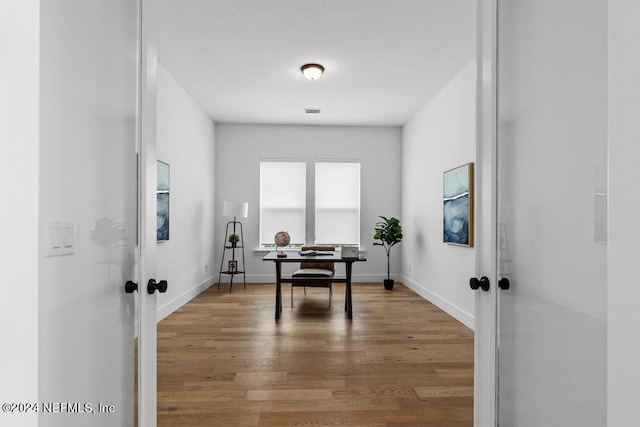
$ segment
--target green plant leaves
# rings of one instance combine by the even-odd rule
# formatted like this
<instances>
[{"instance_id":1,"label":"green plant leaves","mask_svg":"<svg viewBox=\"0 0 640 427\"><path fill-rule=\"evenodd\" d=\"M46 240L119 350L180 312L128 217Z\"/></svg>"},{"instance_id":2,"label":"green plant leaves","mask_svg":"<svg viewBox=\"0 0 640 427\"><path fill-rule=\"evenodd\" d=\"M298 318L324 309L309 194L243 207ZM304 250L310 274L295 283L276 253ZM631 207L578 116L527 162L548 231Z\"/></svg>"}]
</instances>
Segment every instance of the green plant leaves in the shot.
<instances>
[{"instance_id":1,"label":"green plant leaves","mask_svg":"<svg viewBox=\"0 0 640 427\"><path fill-rule=\"evenodd\" d=\"M391 247L402 241L403 235L403 231L399 219L392 217L389 218L384 216L379 216L383 221L376 222L374 240L379 240L383 243L374 243L374 245L379 245L387 247Z\"/></svg>"}]
</instances>

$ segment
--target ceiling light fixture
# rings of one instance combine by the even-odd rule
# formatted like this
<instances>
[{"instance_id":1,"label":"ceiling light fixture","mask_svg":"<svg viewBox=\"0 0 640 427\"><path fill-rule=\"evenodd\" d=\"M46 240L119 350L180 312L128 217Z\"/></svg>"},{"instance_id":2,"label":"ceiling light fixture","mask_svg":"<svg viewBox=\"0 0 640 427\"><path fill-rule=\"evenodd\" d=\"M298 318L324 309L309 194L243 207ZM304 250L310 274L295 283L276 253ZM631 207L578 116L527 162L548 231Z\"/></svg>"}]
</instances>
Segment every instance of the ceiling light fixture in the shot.
<instances>
[{"instance_id":1,"label":"ceiling light fixture","mask_svg":"<svg viewBox=\"0 0 640 427\"><path fill-rule=\"evenodd\" d=\"M317 64L306 64L301 67L302 74L308 79L311 80L315 80L319 79L322 75L324 71L324 66Z\"/></svg>"}]
</instances>

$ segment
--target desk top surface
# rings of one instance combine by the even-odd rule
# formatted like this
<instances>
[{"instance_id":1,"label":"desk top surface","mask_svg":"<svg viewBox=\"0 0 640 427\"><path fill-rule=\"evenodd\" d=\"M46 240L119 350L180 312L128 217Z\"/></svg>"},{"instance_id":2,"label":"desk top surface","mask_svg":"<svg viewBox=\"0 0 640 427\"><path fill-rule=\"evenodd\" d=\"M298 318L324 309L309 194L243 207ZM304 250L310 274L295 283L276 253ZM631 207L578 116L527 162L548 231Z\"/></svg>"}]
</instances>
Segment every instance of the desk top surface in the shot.
<instances>
[{"instance_id":1,"label":"desk top surface","mask_svg":"<svg viewBox=\"0 0 640 427\"><path fill-rule=\"evenodd\" d=\"M354 257L342 258L339 251L332 251L325 255L301 255L296 251L284 251L288 255L285 257L278 257L276 251L272 251L263 257L263 261L286 262L306 262L304 261L313 262L349 262L366 261L366 258L362 254L357 258Z\"/></svg>"}]
</instances>

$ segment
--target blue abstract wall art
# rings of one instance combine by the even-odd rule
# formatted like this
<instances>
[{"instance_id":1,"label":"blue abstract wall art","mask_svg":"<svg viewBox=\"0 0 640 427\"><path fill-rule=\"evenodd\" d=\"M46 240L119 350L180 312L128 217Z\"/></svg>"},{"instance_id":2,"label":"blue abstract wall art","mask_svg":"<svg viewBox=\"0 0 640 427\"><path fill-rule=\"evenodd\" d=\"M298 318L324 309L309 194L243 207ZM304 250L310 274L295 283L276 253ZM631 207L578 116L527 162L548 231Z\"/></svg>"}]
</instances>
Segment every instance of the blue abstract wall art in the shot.
<instances>
[{"instance_id":1,"label":"blue abstract wall art","mask_svg":"<svg viewBox=\"0 0 640 427\"><path fill-rule=\"evenodd\" d=\"M169 164L159 161L157 163L157 189L156 193L157 197L157 241L165 241L169 240L169 226L170 212L169 208L170 194L170 179L169 181L170 169Z\"/></svg>"},{"instance_id":2,"label":"blue abstract wall art","mask_svg":"<svg viewBox=\"0 0 640 427\"><path fill-rule=\"evenodd\" d=\"M444 172L443 180L443 241L446 243L473 247L473 188L474 166L472 162Z\"/></svg>"}]
</instances>

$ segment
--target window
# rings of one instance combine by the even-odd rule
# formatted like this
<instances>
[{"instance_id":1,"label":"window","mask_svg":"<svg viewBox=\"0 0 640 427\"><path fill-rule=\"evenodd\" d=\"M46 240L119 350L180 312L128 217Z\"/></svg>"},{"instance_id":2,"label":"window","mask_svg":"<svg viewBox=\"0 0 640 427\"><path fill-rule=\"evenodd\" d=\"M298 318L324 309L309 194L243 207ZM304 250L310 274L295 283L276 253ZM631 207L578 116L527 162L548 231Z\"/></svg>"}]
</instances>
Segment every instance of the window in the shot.
<instances>
[{"instance_id":1,"label":"window","mask_svg":"<svg viewBox=\"0 0 640 427\"><path fill-rule=\"evenodd\" d=\"M360 241L360 163L316 162L315 167L315 244L338 245L359 245Z\"/></svg>"},{"instance_id":2,"label":"window","mask_svg":"<svg viewBox=\"0 0 640 427\"><path fill-rule=\"evenodd\" d=\"M274 236L279 231L288 231L292 246L310 244L339 246L346 245L360 245L360 162L333 162L327 161L315 162L315 187L310 187L315 205L310 207L313 211L314 217L310 219L309 224L315 224L315 229L306 234L307 190L306 163L298 161L261 161L260 166L260 247L274 247ZM314 236L309 242L305 241L308 234Z\"/></svg>"},{"instance_id":3,"label":"window","mask_svg":"<svg viewBox=\"0 0 640 427\"><path fill-rule=\"evenodd\" d=\"M291 245L305 245L306 193L306 162L260 162L260 246L274 246L274 235L280 231L287 231L291 238Z\"/></svg>"}]
</instances>

